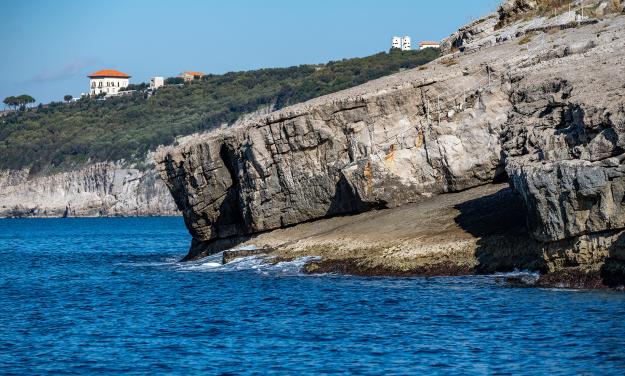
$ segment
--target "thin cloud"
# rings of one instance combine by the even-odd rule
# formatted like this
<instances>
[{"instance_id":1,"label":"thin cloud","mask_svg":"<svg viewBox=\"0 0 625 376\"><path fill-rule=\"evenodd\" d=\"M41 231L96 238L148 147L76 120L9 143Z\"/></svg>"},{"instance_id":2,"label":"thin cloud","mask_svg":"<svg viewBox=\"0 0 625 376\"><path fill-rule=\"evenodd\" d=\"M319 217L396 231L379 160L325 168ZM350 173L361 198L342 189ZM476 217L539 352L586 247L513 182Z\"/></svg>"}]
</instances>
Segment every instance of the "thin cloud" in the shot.
<instances>
[{"instance_id":1,"label":"thin cloud","mask_svg":"<svg viewBox=\"0 0 625 376\"><path fill-rule=\"evenodd\" d=\"M84 69L94 65L99 61L94 58L83 58L81 59L75 59L56 69L42 71L31 78L27 82L34 82L38 83L62 80L69 78L82 73Z\"/></svg>"}]
</instances>

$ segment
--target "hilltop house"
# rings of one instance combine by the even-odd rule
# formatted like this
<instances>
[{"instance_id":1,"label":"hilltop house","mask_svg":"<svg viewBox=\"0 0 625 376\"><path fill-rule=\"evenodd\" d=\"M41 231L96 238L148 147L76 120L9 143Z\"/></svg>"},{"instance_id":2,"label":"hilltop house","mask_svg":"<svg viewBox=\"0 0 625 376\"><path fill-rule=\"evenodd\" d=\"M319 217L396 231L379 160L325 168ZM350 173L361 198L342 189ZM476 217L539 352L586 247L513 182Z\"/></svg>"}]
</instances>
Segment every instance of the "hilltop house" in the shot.
<instances>
[{"instance_id":1,"label":"hilltop house","mask_svg":"<svg viewBox=\"0 0 625 376\"><path fill-rule=\"evenodd\" d=\"M393 36L391 42L391 48L394 49L401 49L402 51L406 51L411 50L411 38L408 36L401 37L397 36Z\"/></svg>"},{"instance_id":2,"label":"hilltop house","mask_svg":"<svg viewBox=\"0 0 625 376\"><path fill-rule=\"evenodd\" d=\"M149 88L153 90L155 90L159 88L160 87L164 86L164 78L162 77L156 76L158 77L152 77L150 80Z\"/></svg>"},{"instance_id":3,"label":"hilltop house","mask_svg":"<svg viewBox=\"0 0 625 376\"><path fill-rule=\"evenodd\" d=\"M420 51L426 48L440 48L440 43L435 41L424 41L419 44Z\"/></svg>"},{"instance_id":4,"label":"hilltop house","mask_svg":"<svg viewBox=\"0 0 625 376\"><path fill-rule=\"evenodd\" d=\"M104 93L108 96L111 95L117 95L120 89L128 87L130 75L111 69L106 69L95 72L89 75L90 81L90 94L93 95Z\"/></svg>"},{"instance_id":5,"label":"hilltop house","mask_svg":"<svg viewBox=\"0 0 625 376\"><path fill-rule=\"evenodd\" d=\"M402 48L401 46L402 51L407 51L411 50L411 38L408 36L404 36L402 39Z\"/></svg>"},{"instance_id":6,"label":"hilltop house","mask_svg":"<svg viewBox=\"0 0 625 376\"><path fill-rule=\"evenodd\" d=\"M391 48L397 49L401 49L401 41L402 41L401 37L395 36L393 36L392 39L391 44Z\"/></svg>"},{"instance_id":7,"label":"hilltop house","mask_svg":"<svg viewBox=\"0 0 625 376\"><path fill-rule=\"evenodd\" d=\"M179 75L179 77L183 78L185 82L191 81L196 79L200 79L203 75L204 77L204 73L200 72L196 72L186 71Z\"/></svg>"}]
</instances>

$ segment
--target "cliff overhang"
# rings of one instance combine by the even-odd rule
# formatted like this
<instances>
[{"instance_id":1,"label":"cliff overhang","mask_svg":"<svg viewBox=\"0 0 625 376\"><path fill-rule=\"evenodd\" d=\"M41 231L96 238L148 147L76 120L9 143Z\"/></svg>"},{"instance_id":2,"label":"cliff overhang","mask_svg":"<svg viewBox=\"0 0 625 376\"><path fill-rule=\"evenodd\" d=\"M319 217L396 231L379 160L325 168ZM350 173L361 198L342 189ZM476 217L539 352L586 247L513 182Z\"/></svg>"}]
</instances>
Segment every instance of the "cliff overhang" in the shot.
<instances>
[{"instance_id":1,"label":"cliff overhang","mask_svg":"<svg viewBox=\"0 0 625 376\"><path fill-rule=\"evenodd\" d=\"M169 187L195 241L188 258L198 257L219 249L218 244L232 244L233 239L247 238L269 231L325 218L383 208L394 208L442 194L462 191L507 178L525 207L528 248L532 248L544 272L600 277L609 286L621 280L625 257L621 237L625 222L623 211L625 132L624 85L619 76L625 66L625 17L615 15L592 22L579 22L573 27L559 27L571 23L567 17L538 17L495 27L500 19L491 15L448 39L447 46L463 46L463 52L453 52L423 67L375 80L364 85L255 118L242 125L202 136L178 147L162 149L157 156L159 172Z\"/></svg>"}]
</instances>

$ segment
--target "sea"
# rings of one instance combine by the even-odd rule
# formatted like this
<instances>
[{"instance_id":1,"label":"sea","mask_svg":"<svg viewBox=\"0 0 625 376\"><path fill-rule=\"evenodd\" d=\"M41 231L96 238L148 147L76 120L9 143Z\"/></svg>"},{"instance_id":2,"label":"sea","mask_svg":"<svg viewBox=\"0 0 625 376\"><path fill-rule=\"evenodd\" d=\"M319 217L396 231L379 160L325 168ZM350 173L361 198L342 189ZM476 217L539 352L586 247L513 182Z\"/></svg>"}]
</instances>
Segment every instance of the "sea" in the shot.
<instances>
[{"instance_id":1,"label":"sea","mask_svg":"<svg viewBox=\"0 0 625 376\"><path fill-rule=\"evenodd\" d=\"M595 291L525 288L507 285L505 275L423 278L356 277L339 275L306 275L299 272L306 259L272 265L252 256L223 266L219 262L219 255L194 262L181 263L191 239L180 217L162 218L22 219L0 219L0 375L164 374L169 375L308 374L363 375L625 375L625 293L616 291Z\"/></svg>"}]
</instances>

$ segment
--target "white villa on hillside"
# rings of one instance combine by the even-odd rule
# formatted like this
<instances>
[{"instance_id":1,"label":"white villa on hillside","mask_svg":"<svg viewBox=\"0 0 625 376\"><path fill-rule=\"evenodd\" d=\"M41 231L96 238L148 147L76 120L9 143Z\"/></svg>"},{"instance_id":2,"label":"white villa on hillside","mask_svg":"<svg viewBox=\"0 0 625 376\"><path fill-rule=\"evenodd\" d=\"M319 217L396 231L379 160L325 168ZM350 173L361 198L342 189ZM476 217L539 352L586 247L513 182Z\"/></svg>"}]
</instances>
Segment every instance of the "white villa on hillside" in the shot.
<instances>
[{"instance_id":1,"label":"white villa on hillside","mask_svg":"<svg viewBox=\"0 0 625 376\"><path fill-rule=\"evenodd\" d=\"M124 73L115 70L108 69L95 72L89 75L90 81L90 94L93 95L104 93L108 96L111 95L117 95L120 89L128 86L130 76Z\"/></svg>"}]
</instances>

